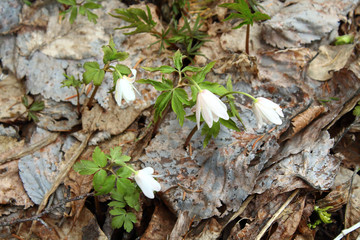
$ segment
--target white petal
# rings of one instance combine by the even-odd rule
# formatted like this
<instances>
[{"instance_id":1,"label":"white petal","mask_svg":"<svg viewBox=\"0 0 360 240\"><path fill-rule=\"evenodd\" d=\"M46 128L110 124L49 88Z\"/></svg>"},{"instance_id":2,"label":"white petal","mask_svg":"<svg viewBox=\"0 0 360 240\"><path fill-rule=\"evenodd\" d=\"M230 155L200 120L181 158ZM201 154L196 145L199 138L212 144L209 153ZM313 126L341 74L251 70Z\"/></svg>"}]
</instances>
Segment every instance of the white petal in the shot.
<instances>
[{"instance_id":1,"label":"white petal","mask_svg":"<svg viewBox=\"0 0 360 240\"><path fill-rule=\"evenodd\" d=\"M137 70L135 69L130 69L132 73L133 76L131 78L133 83L135 81L137 73Z\"/></svg>"},{"instance_id":2,"label":"white petal","mask_svg":"<svg viewBox=\"0 0 360 240\"><path fill-rule=\"evenodd\" d=\"M127 103L128 103L135 100L135 93L132 85L130 81L127 80L127 77L124 77L124 78L120 80L120 91L122 92L123 96L123 97Z\"/></svg>"},{"instance_id":3,"label":"white petal","mask_svg":"<svg viewBox=\"0 0 360 240\"><path fill-rule=\"evenodd\" d=\"M213 123L213 117L212 113L210 109L207 100L209 99L205 99L204 96L205 90L203 90L203 91L199 93L198 98L200 98L200 102L202 117L203 115L204 120L209 127L210 128L212 127Z\"/></svg>"},{"instance_id":4,"label":"white petal","mask_svg":"<svg viewBox=\"0 0 360 240\"><path fill-rule=\"evenodd\" d=\"M263 117L264 117L264 120L268 120L266 121L273 123L277 125L281 125L282 123L282 121L279 116L276 112L275 110L267 108L263 108L261 112Z\"/></svg>"},{"instance_id":5,"label":"white petal","mask_svg":"<svg viewBox=\"0 0 360 240\"><path fill-rule=\"evenodd\" d=\"M151 167L147 167L139 171L140 172L147 173L145 174L152 175L154 173L154 169Z\"/></svg>"},{"instance_id":6,"label":"white petal","mask_svg":"<svg viewBox=\"0 0 360 240\"><path fill-rule=\"evenodd\" d=\"M225 104L215 95L211 92L207 90L204 90L205 94L205 98L207 102L207 105L213 114L213 115L217 115L216 116L224 119L227 120L229 119L229 116L227 112L227 108ZM217 121L217 120L215 121L215 117L214 120L216 123Z\"/></svg>"},{"instance_id":7,"label":"white petal","mask_svg":"<svg viewBox=\"0 0 360 240\"><path fill-rule=\"evenodd\" d=\"M199 95L197 98L196 107L196 119L198 131L200 128L200 121L201 115L200 117L201 109L201 103L200 105L201 100L199 99Z\"/></svg>"},{"instance_id":8,"label":"white petal","mask_svg":"<svg viewBox=\"0 0 360 240\"><path fill-rule=\"evenodd\" d=\"M118 105L121 106L122 97L122 93L120 85L120 80L122 79L118 79L116 83L115 91L114 96L115 94L115 99Z\"/></svg>"}]
</instances>

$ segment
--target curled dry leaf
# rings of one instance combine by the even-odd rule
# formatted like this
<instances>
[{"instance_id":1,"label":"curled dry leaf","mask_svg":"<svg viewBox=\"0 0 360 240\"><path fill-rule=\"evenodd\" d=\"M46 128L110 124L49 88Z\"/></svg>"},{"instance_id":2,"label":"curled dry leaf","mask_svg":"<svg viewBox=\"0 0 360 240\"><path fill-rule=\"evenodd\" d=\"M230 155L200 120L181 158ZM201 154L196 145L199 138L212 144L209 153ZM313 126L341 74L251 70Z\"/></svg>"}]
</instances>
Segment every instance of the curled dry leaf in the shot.
<instances>
[{"instance_id":1,"label":"curled dry leaf","mask_svg":"<svg viewBox=\"0 0 360 240\"><path fill-rule=\"evenodd\" d=\"M321 81L325 81L331 79L334 71L337 71L343 68L346 64L353 51L355 44L345 44L347 45L330 46L330 45L326 46L322 46L319 48L319 52L317 56L312 60L307 71L308 76L315 80Z\"/></svg>"},{"instance_id":2,"label":"curled dry leaf","mask_svg":"<svg viewBox=\"0 0 360 240\"><path fill-rule=\"evenodd\" d=\"M325 111L325 107L323 106L312 106L303 112L294 117L291 121L291 127L285 132L281 138L282 142L283 141L292 137L303 129L321 114Z\"/></svg>"}]
</instances>

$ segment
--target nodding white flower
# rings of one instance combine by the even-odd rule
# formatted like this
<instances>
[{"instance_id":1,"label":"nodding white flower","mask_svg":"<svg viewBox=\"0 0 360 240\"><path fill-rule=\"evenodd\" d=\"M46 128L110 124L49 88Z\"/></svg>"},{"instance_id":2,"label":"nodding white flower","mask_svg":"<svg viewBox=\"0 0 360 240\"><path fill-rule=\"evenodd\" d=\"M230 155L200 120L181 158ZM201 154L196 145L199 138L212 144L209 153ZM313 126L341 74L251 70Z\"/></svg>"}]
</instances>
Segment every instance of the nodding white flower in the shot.
<instances>
[{"instance_id":1,"label":"nodding white flower","mask_svg":"<svg viewBox=\"0 0 360 240\"><path fill-rule=\"evenodd\" d=\"M131 71L133 75L132 77L123 76L123 77L118 79L116 83L115 91L114 96L115 94L115 99L118 105L121 106L122 99L123 99L128 103L135 100L135 90L140 96L140 94L133 85L134 80L135 81L137 72L135 69L131 69Z\"/></svg>"},{"instance_id":2,"label":"nodding white flower","mask_svg":"<svg viewBox=\"0 0 360 240\"><path fill-rule=\"evenodd\" d=\"M253 103L253 111L257 120L258 129L259 128L260 128L267 123L273 123L277 125L281 125L282 123L282 119L281 121L280 117L284 117L283 113L279 105L273 102L272 101L262 97L258 97Z\"/></svg>"},{"instance_id":3,"label":"nodding white flower","mask_svg":"<svg viewBox=\"0 0 360 240\"><path fill-rule=\"evenodd\" d=\"M135 173L135 180L137 184L140 188L146 197L153 199L154 197L154 191L159 191L161 190L161 186L154 178L154 174L153 176L154 170L152 167L147 167L145 168L140 170Z\"/></svg>"},{"instance_id":4,"label":"nodding white flower","mask_svg":"<svg viewBox=\"0 0 360 240\"><path fill-rule=\"evenodd\" d=\"M200 128L200 112L203 117L204 120L210 128L212 127L213 123L213 122L217 122L220 118L227 120L229 119L229 116L227 112L227 108L225 104L215 95L211 92L205 89L206 90L202 90L198 93L196 105L196 116L197 126L199 130Z\"/></svg>"}]
</instances>

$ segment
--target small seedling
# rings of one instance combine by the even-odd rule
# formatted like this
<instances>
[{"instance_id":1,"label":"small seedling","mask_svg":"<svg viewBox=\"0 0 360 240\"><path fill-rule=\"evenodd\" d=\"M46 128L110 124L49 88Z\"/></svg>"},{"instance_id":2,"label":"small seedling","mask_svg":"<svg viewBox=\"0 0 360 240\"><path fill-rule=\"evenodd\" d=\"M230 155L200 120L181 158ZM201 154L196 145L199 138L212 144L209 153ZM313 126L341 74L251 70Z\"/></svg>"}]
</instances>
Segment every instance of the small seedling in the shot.
<instances>
[{"instance_id":1,"label":"small seedling","mask_svg":"<svg viewBox=\"0 0 360 240\"><path fill-rule=\"evenodd\" d=\"M225 3L218 6L223 7L233 10L237 11L236 12L232 12L225 20L226 21L233 19L237 19L239 18L244 20L241 22L235 27L232 29L236 29L242 27L243 25L247 25L246 35L245 48L246 53L249 55L249 41L250 29L250 25L252 26L254 22L258 21L267 20L271 18L266 14L262 13L259 11L253 8L253 12L250 8L248 4L245 0L238 0L234 3Z\"/></svg>"},{"instance_id":2,"label":"small seedling","mask_svg":"<svg viewBox=\"0 0 360 240\"><path fill-rule=\"evenodd\" d=\"M65 5L67 9L59 14L63 16L70 12L70 16L69 20L72 25L76 19L78 15L78 13L83 16L85 16L86 15L89 21L94 23L96 25L98 16L91 11L102 7L101 4L95 3L98 1L94 0L86 0L82 1L79 3L76 2L76 0L56 0L60 3Z\"/></svg>"},{"instance_id":3,"label":"small seedling","mask_svg":"<svg viewBox=\"0 0 360 240\"><path fill-rule=\"evenodd\" d=\"M24 106L25 106L27 110L28 118L29 121L32 120L36 123L39 122L38 115L37 117L37 112L42 111L44 108L44 102L42 101L34 101L30 106L28 100L28 99L26 95L25 94L22 98L22 102Z\"/></svg>"},{"instance_id":4,"label":"small seedling","mask_svg":"<svg viewBox=\"0 0 360 240\"><path fill-rule=\"evenodd\" d=\"M319 208L318 206L314 206L314 211L316 211L319 217L319 219L315 221L315 223L314 224L308 223L308 227L312 229L316 228L316 227L322 223L327 224L332 223L331 216L331 214L326 211L330 209L334 207L333 206L329 206L324 208Z\"/></svg>"}]
</instances>

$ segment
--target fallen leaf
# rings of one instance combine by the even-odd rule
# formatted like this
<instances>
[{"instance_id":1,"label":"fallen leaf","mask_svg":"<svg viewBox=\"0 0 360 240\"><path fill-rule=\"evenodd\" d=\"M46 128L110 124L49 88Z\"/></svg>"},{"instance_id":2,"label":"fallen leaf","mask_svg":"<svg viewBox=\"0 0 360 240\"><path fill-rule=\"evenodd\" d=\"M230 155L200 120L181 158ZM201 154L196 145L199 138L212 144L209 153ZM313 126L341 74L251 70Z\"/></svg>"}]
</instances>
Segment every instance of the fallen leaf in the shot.
<instances>
[{"instance_id":1,"label":"fallen leaf","mask_svg":"<svg viewBox=\"0 0 360 240\"><path fill-rule=\"evenodd\" d=\"M330 46L330 45L326 46L322 46L319 48L319 52L317 56L312 60L307 71L308 76L315 80L321 81L325 81L331 79L334 71L337 71L343 68L346 64L353 51L355 44L345 44L347 45Z\"/></svg>"}]
</instances>

